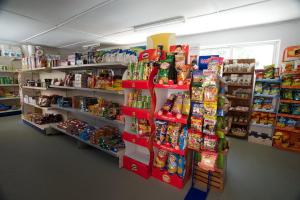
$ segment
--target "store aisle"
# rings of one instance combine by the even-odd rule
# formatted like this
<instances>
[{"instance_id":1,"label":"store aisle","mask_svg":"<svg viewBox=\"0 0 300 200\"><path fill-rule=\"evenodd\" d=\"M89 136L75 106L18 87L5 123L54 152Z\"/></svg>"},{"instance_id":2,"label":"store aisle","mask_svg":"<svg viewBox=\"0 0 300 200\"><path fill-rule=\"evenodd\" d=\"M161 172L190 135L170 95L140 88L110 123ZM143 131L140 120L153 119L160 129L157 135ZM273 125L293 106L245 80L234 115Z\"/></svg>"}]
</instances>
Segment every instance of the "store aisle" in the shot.
<instances>
[{"instance_id":1,"label":"store aisle","mask_svg":"<svg viewBox=\"0 0 300 200\"><path fill-rule=\"evenodd\" d=\"M0 200L17 200L21 199L40 200L54 199L59 200L81 200L85 199L92 200L101 199L148 200L152 199L178 200L183 199L189 187L179 190L156 180L152 178L147 181L127 171L118 169L118 161L110 156L91 148L83 149L77 148L74 140L67 136L62 135L54 136L46 136L27 126L23 125L18 116L0 118ZM228 199L232 200L249 199L300 199L300 174L299 170L300 162L300 154L286 152L259 145L251 144L245 141L231 139L231 146L228 165L228 177L224 193L211 192L209 199Z\"/></svg>"}]
</instances>

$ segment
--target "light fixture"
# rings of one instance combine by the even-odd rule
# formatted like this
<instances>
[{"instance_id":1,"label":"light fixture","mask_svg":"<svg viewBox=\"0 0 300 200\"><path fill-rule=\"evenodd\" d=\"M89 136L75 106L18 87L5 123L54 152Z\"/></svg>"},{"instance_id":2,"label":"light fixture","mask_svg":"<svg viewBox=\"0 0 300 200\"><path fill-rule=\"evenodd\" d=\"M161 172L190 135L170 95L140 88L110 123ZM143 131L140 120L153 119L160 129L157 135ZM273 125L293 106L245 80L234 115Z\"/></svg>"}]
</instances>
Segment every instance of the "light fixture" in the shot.
<instances>
[{"instance_id":1,"label":"light fixture","mask_svg":"<svg viewBox=\"0 0 300 200\"><path fill-rule=\"evenodd\" d=\"M174 17L157 21L152 22L139 25L133 26L134 32L140 31L144 30L158 27L163 26L175 24L184 23L185 21L185 17L181 16L177 17Z\"/></svg>"}]
</instances>

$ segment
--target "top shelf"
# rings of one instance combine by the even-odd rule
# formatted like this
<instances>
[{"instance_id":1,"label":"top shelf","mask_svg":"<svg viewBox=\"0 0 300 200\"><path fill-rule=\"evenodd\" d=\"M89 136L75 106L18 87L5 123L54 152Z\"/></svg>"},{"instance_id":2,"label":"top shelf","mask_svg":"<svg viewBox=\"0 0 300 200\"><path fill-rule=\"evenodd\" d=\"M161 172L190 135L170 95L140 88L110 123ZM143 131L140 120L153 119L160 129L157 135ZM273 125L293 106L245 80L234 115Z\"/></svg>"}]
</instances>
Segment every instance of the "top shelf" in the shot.
<instances>
[{"instance_id":1,"label":"top shelf","mask_svg":"<svg viewBox=\"0 0 300 200\"><path fill-rule=\"evenodd\" d=\"M251 75L254 73L252 72L223 72L223 75L230 74L240 74Z\"/></svg>"},{"instance_id":2,"label":"top shelf","mask_svg":"<svg viewBox=\"0 0 300 200\"><path fill-rule=\"evenodd\" d=\"M162 89L166 89L181 90L188 90L190 89L190 85L180 85L174 84L170 85L166 84L155 84L155 88Z\"/></svg>"},{"instance_id":3,"label":"top shelf","mask_svg":"<svg viewBox=\"0 0 300 200\"><path fill-rule=\"evenodd\" d=\"M273 83L279 83L277 84L281 83L281 79L256 79L256 82Z\"/></svg>"},{"instance_id":4,"label":"top shelf","mask_svg":"<svg viewBox=\"0 0 300 200\"><path fill-rule=\"evenodd\" d=\"M103 69L127 69L127 65L123 63L97 63L95 64L85 64L79 65L61 66L49 68L39 68L22 70L22 72L43 71L56 70L79 70L94 69L98 69L96 68Z\"/></svg>"}]
</instances>

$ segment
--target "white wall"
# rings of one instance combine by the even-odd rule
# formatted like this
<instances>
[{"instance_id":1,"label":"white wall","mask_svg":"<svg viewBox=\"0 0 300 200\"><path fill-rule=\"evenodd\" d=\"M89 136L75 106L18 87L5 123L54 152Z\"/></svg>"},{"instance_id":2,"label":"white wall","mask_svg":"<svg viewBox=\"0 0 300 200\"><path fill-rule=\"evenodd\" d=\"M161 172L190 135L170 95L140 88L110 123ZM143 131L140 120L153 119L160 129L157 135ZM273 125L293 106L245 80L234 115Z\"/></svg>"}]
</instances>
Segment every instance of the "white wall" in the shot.
<instances>
[{"instance_id":1,"label":"white wall","mask_svg":"<svg viewBox=\"0 0 300 200\"><path fill-rule=\"evenodd\" d=\"M253 42L271 40L280 40L281 42L279 55L280 59L284 50L287 46L300 45L300 19L295 20L277 23L248 27L234 29L200 34L187 36L177 37L177 43L182 44L186 43L192 45L199 44L200 46L221 45L249 42Z\"/></svg>"}]
</instances>

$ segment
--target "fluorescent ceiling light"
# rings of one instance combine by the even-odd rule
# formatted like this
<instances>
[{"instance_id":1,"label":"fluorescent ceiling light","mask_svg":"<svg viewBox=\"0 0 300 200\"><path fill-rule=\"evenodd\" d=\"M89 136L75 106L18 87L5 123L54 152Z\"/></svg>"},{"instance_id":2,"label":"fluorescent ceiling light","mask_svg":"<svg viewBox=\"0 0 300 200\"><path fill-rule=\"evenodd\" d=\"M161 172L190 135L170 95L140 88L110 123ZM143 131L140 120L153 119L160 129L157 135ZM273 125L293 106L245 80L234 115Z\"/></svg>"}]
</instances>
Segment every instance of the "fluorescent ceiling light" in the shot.
<instances>
[{"instance_id":1,"label":"fluorescent ceiling light","mask_svg":"<svg viewBox=\"0 0 300 200\"><path fill-rule=\"evenodd\" d=\"M163 26L175 24L184 23L185 21L185 17L181 16L177 17L174 17L157 21L152 22L144 24L138 25L137 25L133 27L135 32L144 30L158 27Z\"/></svg>"}]
</instances>

